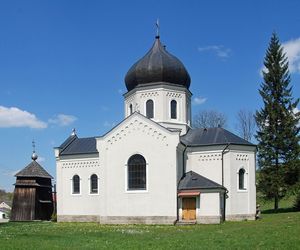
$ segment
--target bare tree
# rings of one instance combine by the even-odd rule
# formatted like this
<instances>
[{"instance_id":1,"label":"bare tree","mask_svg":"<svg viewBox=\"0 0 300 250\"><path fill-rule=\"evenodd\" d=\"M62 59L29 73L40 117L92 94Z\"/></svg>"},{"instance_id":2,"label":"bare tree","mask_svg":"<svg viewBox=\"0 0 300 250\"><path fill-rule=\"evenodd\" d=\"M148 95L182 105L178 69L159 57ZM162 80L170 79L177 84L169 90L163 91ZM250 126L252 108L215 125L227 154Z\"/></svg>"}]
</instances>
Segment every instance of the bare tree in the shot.
<instances>
[{"instance_id":1,"label":"bare tree","mask_svg":"<svg viewBox=\"0 0 300 250\"><path fill-rule=\"evenodd\" d=\"M237 116L237 124L236 126L239 133L242 138L248 141L251 141L255 131L256 125L254 114L252 111L242 109L238 111Z\"/></svg>"},{"instance_id":2,"label":"bare tree","mask_svg":"<svg viewBox=\"0 0 300 250\"><path fill-rule=\"evenodd\" d=\"M227 122L227 120L226 116L222 113L215 110L201 110L194 116L193 123L193 127L198 128L204 128L221 127L225 127Z\"/></svg>"}]
</instances>

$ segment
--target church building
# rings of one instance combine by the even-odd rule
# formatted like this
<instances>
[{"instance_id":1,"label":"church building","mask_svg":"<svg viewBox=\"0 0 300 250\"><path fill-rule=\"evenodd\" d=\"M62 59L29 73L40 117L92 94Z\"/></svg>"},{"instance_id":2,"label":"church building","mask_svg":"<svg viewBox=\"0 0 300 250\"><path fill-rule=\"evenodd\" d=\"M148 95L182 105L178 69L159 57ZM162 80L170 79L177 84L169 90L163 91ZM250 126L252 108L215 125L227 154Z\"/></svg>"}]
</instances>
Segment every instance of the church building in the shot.
<instances>
[{"instance_id":1,"label":"church building","mask_svg":"<svg viewBox=\"0 0 300 250\"><path fill-rule=\"evenodd\" d=\"M153 46L145 55L130 68L125 78L127 91L124 95L124 105L125 119L104 135L86 138L79 138L74 131L60 146L55 148L57 179L57 221L96 221L103 224L140 223L155 224L170 224L186 222L197 223L219 223L225 220L255 220L256 204L255 168L256 146L222 128L191 128L191 93L189 89L191 81L188 71L179 59L167 51L160 41L160 37L156 36Z\"/></svg>"}]
</instances>

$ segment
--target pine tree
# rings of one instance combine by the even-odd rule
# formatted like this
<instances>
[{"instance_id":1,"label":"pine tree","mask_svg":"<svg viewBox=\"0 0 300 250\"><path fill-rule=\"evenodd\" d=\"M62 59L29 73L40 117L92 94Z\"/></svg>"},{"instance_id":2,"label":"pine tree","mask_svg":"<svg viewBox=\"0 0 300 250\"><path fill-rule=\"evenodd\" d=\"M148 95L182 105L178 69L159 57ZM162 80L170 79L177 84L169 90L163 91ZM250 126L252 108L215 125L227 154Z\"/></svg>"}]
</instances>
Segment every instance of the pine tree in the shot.
<instances>
[{"instance_id":1,"label":"pine tree","mask_svg":"<svg viewBox=\"0 0 300 250\"><path fill-rule=\"evenodd\" d=\"M267 199L274 199L274 209L278 210L279 200L285 196L289 188L299 180L299 156L300 152L299 141L299 111L296 115L295 112L299 99L294 101L292 95L292 88L290 85L290 75L288 69L288 60L284 52L277 35L273 33L264 61L263 80L259 92L263 100L264 105L262 109L256 112L256 119L258 131L256 137L258 141L258 163L260 170L258 188Z\"/></svg>"}]
</instances>

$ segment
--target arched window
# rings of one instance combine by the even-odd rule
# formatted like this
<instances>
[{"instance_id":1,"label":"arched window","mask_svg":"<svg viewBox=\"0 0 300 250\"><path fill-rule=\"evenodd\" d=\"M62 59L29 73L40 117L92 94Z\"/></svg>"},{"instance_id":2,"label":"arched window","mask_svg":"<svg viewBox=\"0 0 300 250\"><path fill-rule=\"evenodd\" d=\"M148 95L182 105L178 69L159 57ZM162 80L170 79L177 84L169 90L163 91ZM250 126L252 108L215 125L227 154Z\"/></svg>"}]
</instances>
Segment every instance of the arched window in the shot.
<instances>
[{"instance_id":1,"label":"arched window","mask_svg":"<svg viewBox=\"0 0 300 250\"><path fill-rule=\"evenodd\" d=\"M138 154L135 154L129 158L127 166L128 168L128 190L145 190L146 188L146 162L143 156Z\"/></svg>"},{"instance_id":2,"label":"arched window","mask_svg":"<svg viewBox=\"0 0 300 250\"><path fill-rule=\"evenodd\" d=\"M151 100L147 100L146 105L146 117L149 118L153 118L154 116L154 104L153 100L149 99Z\"/></svg>"},{"instance_id":3,"label":"arched window","mask_svg":"<svg viewBox=\"0 0 300 250\"><path fill-rule=\"evenodd\" d=\"M98 176L96 174L92 174L94 175L91 175L90 180L90 193L98 193Z\"/></svg>"},{"instance_id":4,"label":"arched window","mask_svg":"<svg viewBox=\"0 0 300 250\"><path fill-rule=\"evenodd\" d=\"M130 116L133 112L133 107L131 103L129 106L129 110Z\"/></svg>"},{"instance_id":5,"label":"arched window","mask_svg":"<svg viewBox=\"0 0 300 250\"><path fill-rule=\"evenodd\" d=\"M72 179L73 184L72 186L73 188L72 193L75 194L79 194L80 192L80 179L78 175L74 175Z\"/></svg>"},{"instance_id":6,"label":"arched window","mask_svg":"<svg viewBox=\"0 0 300 250\"><path fill-rule=\"evenodd\" d=\"M174 100L172 100L170 104L171 118L172 119L177 119L177 102Z\"/></svg>"},{"instance_id":7,"label":"arched window","mask_svg":"<svg viewBox=\"0 0 300 250\"><path fill-rule=\"evenodd\" d=\"M241 190L245 189L245 170L242 168L241 168L238 173L239 177L239 189Z\"/></svg>"}]
</instances>

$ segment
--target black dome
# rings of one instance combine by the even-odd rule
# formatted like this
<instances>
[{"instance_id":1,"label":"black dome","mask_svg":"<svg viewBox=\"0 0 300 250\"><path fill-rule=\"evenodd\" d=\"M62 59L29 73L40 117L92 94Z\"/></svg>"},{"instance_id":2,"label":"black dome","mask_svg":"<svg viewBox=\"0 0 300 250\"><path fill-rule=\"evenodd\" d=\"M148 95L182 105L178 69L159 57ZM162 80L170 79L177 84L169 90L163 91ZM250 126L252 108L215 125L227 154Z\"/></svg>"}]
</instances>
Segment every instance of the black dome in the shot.
<instances>
[{"instance_id":1,"label":"black dome","mask_svg":"<svg viewBox=\"0 0 300 250\"><path fill-rule=\"evenodd\" d=\"M152 47L147 54L133 65L126 74L125 81L128 92L133 89L138 85L143 84L158 82L164 82L179 85L184 87L189 88L191 79L186 69L180 60L166 51L166 50L162 45L158 36L157 36L154 43Z\"/></svg>"}]
</instances>

